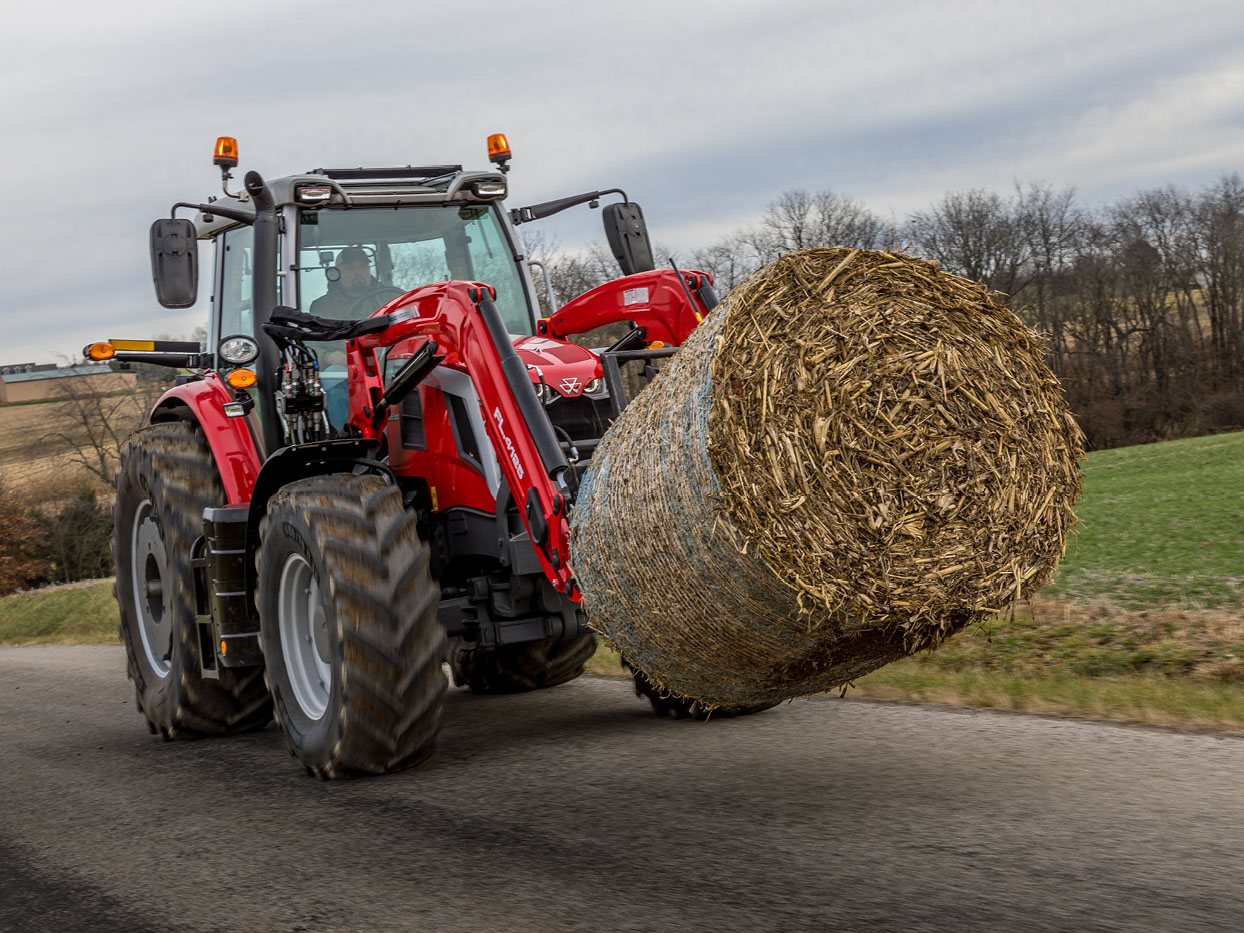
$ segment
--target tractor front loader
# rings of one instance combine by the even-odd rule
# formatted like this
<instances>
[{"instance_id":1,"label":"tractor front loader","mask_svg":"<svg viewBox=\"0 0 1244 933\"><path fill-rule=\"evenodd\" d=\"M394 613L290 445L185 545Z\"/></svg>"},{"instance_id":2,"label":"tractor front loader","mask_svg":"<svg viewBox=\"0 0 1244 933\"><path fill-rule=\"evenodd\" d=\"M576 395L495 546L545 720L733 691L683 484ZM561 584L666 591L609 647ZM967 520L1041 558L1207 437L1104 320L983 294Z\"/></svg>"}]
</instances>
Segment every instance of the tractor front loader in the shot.
<instances>
[{"instance_id":1,"label":"tractor front loader","mask_svg":"<svg viewBox=\"0 0 1244 933\"><path fill-rule=\"evenodd\" d=\"M185 343L113 340L87 347L90 358L154 362L193 371L165 394L122 450L115 510L116 597L138 706L152 731L169 739L234 733L262 727L275 715L292 752L310 773L326 778L401 769L430 755L440 726L447 659L456 684L486 694L551 687L578 677L595 649L569 559L569 511L595 445L626 402L624 369L642 364L641 382L678 346L717 302L708 275L654 267L641 209L615 188L505 211L510 148L499 135L488 140L493 171L465 171L459 165L313 171L269 181L249 171L239 192L229 190L238 147L229 137L217 142L224 198L179 203L151 228L151 255L157 298L167 308L191 307L199 291L198 242L214 245L207 349ZM616 194L602 212L609 241L624 275L542 315L515 226ZM632 325L614 346L593 351L566 339L616 321ZM692 705L658 695L636 671L636 686L663 715L696 715Z\"/></svg>"}]
</instances>

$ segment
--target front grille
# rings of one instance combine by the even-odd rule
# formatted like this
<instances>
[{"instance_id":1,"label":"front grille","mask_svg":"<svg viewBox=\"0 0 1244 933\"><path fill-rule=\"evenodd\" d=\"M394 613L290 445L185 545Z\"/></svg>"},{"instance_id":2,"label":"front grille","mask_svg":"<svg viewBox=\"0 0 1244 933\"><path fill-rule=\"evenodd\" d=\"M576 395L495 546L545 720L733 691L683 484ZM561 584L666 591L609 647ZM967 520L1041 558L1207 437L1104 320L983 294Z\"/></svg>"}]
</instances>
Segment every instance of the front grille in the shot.
<instances>
[{"instance_id":1,"label":"front grille","mask_svg":"<svg viewBox=\"0 0 1244 933\"><path fill-rule=\"evenodd\" d=\"M545 410L554 426L564 431L573 442L600 439L609 426L612 415L612 408L608 396L596 399L586 396L580 396L573 398L560 397L546 406Z\"/></svg>"}]
</instances>

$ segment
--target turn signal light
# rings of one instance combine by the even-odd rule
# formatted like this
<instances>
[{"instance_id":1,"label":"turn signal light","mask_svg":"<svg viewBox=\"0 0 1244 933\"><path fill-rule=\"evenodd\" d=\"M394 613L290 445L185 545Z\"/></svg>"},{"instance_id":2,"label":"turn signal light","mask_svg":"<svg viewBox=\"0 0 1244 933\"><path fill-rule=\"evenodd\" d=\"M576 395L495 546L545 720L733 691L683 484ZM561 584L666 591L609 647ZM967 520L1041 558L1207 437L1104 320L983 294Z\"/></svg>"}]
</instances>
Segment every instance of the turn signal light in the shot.
<instances>
[{"instance_id":1,"label":"turn signal light","mask_svg":"<svg viewBox=\"0 0 1244 933\"><path fill-rule=\"evenodd\" d=\"M226 382L232 387L236 389L248 389L257 384L257 374L252 370L244 368L239 368L231 371L226 377Z\"/></svg>"},{"instance_id":2,"label":"turn signal light","mask_svg":"<svg viewBox=\"0 0 1244 933\"><path fill-rule=\"evenodd\" d=\"M86 357L94 361L104 361L113 358L116 352L116 348L110 342L96 342L91 344L85 349L84 354Z\"/></svg>"},{"instance_id":3,"label":"turn signal light","mask_svg":"<svg viewBox=\"0 0 1244 933\"><path fill-rule=\"evenodd\" d=\"M238 163L238 148L236 138L221 136L216 139L214 154L214 164L223 168L234 168Z\"/></svg>"},{"instance_id":4,"label":"turn signal light","mask_svg":"<svg viewBox=\"0 0 1244 933\"><path fill-rule=\"evenodd\" d=\"M227 642L223 640L220 643L220 652L221 656L227 656Z\"/></svg>"},{"instance_id":5,"label":"turn signal light","mask_svg":"<svg viewBox=\"0 0 1244 933\"><path fill-rule=\"evenodd\" d=\"M488 135L487 142L488 153L490 161L496 163L500 163L511 159L511 150L506 135L502 133Z\"/></svg>"}]
</instances>

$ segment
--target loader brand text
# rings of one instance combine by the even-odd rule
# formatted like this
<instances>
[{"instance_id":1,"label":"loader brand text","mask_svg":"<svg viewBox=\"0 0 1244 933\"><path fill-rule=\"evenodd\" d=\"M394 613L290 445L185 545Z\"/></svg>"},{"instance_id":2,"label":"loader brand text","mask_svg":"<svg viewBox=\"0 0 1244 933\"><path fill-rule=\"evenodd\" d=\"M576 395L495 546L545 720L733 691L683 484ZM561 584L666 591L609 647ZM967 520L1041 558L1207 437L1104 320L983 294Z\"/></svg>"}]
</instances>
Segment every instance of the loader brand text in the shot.
<instances>
[{"instance_id":1,"label":"loader brand text","mask_svg":"<svg viewBox=\"0 0 1244 933\"><path fill-rule=\"evenodd\" d=\"M505 422L499 407L494 409L493 416L499 432L503 440L514 468L519 479L523 479L524 471L511 439L504 429Z\"/></svg>"}]
</instances>

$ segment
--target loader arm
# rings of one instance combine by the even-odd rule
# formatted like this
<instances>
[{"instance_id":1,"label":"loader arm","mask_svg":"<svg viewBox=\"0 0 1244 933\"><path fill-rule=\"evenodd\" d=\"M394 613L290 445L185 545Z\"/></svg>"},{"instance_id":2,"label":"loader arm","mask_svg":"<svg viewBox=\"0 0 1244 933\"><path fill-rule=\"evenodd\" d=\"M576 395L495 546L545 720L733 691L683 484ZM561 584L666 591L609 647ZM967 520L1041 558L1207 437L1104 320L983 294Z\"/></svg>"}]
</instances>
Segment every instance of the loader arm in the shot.
<instances>
[{"instance_id":1,"label":"loader arm","mask_svg":"<svg viewBox=\"0 0 1244 933\"><path fill-rule=\"evenodd\" d=\"M695 271L676 271L671 268L638 273L605 283L566 303L549 317L540 320L537 327L539 335L564 339L614 322L629 321L644 329L644 339L678 347L717 303L710 275Z\"/></svg>"},{"instance_id":2,"label":"loader arm","mask_svg":"<svg viewBox=\"0 0 1244 933\"><path fill-rule=\"evenodd\" d=\"M441 365L469 375L479 397L489 439L545 575L556 590L578 601L580 597L569 566L569 465L493 300L496 295L490 286L475 282L451 281L414 290L382 307L373 317L389 317L389 327L356 337L347 343L347 372L352 426L364 437L383 441L376 409L385 396L384 374L377 351L412 338L424 337L434 340Z\"/></svg>"}]
</instances>

